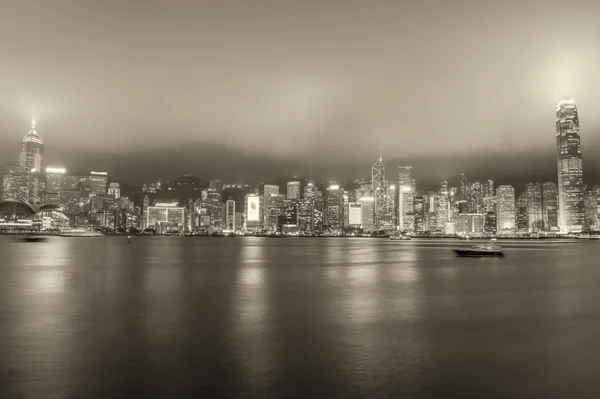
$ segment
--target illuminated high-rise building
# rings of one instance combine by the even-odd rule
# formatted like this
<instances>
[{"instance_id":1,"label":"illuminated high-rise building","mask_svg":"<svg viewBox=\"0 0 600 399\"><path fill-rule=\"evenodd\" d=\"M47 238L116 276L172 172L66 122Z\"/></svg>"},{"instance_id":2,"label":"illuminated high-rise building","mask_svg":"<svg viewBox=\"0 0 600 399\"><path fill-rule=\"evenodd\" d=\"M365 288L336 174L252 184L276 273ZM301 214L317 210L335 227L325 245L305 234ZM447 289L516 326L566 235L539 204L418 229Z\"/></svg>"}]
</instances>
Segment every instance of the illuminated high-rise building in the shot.
<instances>
[{"instance_id":1,"label":"illuminated high-rise building","mask_svg":"<svg viewBox=\"0 0 600 399\"><path fill-rule=\"evenodd\" d=\"M416 232L425 232L425 225L426 205L425 196L414 196L414 223Z\"/></svg>"},{"instance_id":2,"label":"illuminated high-rise building","mask_svg":"<svg viewBox=\"0 0 600 399\"><path fill-rule=\"evenodd\" d=\"M44 144L42 139L35 129L35 119L32 122L32 127L28 134L23 137L20 156L20 166L24 168L29 172L34 172L41 173L43 165Z\"/></svg>"},{"instance_id":3,"label":"illuminated high-rise building","mask_svg":"<svg viewBox=\"0 0 600 399\"><path fill-rule=\"evenodd\" d=\"M559 226L560 231L564 233L579 232L583 230L585 222L584 197L581 144L580 139L578 114L576 105L573 100L561 100L558 105L556 113L556 133L558 178Z\"/></svg>"},{"instance_id":4,"label":"illuminated high-rise building","mask_svg":"<svg viewBox=\"0 0 600 399\"><path fill-rule=\"evenodd\" d=\"M542 213L543 227L545 231L558 231L558 191L556 183L549 181L542 184Z\"/></svg>"},{"instance_id":5,"label":"illuminated high-rise building","mask_svg":"<svg viewBox=\"0 0 600 399\"><path fill-rule=\"evenodd\" d=\"M234 231L236 229L235 218L236 210L235 206L235 202L231 197L226 201L225 206L225 223L224 227L225 229Z\"/></svg>"},{"instance_id":6,"label":"illuminated high-rise building","mask_svg":"<svg viewBox=\"0 0 600 399\"><path fill-rule=\"evenodd\" d=\"M515 229L516 233L520 234L524 234L528 233L529 229L529 223L527 211L527 193L523 191L518 197L516 202L515 213Z\"/></svg>"},{"instance_id":7,"label":"illuminated high-rise building","mask_svg":"<svg viewBox=\"0 0 600 399\"><path fill-rule=\"evenodd\" d=\"M543 221L542 188L541 183L527 183L525 192L527 208L528 230L531 233L535 233L541 231L543 228Z\"/></svg>"},{"instance_id":8,"label":"illuminated high-rise building","mask_svg":"<svg viewBox=\"0 0 600 399\"><path fill-rule=\"evenodd\" d=\"M412 174L412 166L403 166L398 168L398 190L399 194L398 207L398 230L411 232L414 231L414 209L415 181Z\"/></svg>"},{"instance_id":9,"label":"illuminated high-rise building","mask_svg":"<svg viewBox=\"0 0 600 399\"><path fill-rule=\"evenodd\" d=\"M599 222L598 213L598 202L596 194L593 187L589 186L585 188L584 197L585 221L585 231L598 231L599 227L598 222Z\"/></svg>"},{"instance_id":10,"label":"illuminated high-rise building","mask_svg":"<svg viewBox=\"0 0 600 399\"><path fill-rule=\"evenodd\" d=\"M304 199L311 202L314 202L317 189L315 182L311 180L307 181L305 186L304 189Z\"/></svg>"},{"instance_id":11,"label":"illuminated high-rise building","mask_svg":"<svg viewBox=\"0 0 600 399\"><path fill-rule=\"evenodd\" d=\"M515 192L514 187L507 185L499 185L496 191L497 205L496 217L497 225L497 235L511 235L515 233Z\"/></svg>"},{"instance_id":12,"label":"illuminated high-rise building","mask_svg":"<svg viewBox=\"0 0 600 399\"><path fill-rule=\"evenodd\" d=\"M120 197L120 187L119 183L113 183L115 182L111 183L110 183L107 191L107 195L110 196L115 199L119 199Z\"/></svg>"},{"instance_id":13,"label":"illuminated high-rise building","mask_svg":"<svg viewBox=\"0 0 600 399\"><path fill-rule=\"evenodd\" d=\"M361 206L362 229L366 231L374 231L376 228L374 218L375 212L374 214L374 209L375 201L374 197L364 197L358 200Z\"/></svg>"},{"instance_id":14,"label":"illuminated high-rise building","mask_svg":"<svg viewBox=\"0 0 600 399\"><path fill-rule=\"evenodd\" d=\"M495 199L495 188L493 180L488 180L483 183L482 193L483 197L483 204L484 212L496 212Z\"/></svg>"},{"instance_id":15,"label":"illuminated high-rise building","mask_svg":"<svg viewBox=\"0 0 600 399\"><path fill-rule=\"evenodd\" d=\"M264 228L271 231L277 230L279 219L280 217L285 215L285 212L287 208L285 201L285 198L283 194L271 194L267 199L266 197L267 205L266 210L267 208L266 222Z\"/></svg>"},{"instance_id":16,"label":"illuminated high-rise building","mask_svg":"<svg viewBox=\"0 0 600 399\"><path fill-rule=\"evenodd\" d=\"M299 181L292 181L287 183L287 194L286 198L290 200L299 200L300 198L300 192L301 182Z\"/></svg>"},{"instance_id":17,"label":"illuminated high-rise building","mask_svg":"<svg viewBox=\"0 0 600 399\"><path fill-rule=\"evenodd\" d=\"M263 196L262 203L263 207L262 211L263 223L263 227L269 225L269 219L268 221L269 213L269 203L270 205L269 199L271 195L279 195L279 186L275 185L265 184L263 188Z\"/></svg>"},{"instance_id":18,"label":"illuminated high-rise building","mask_svg":"<svg viewBox=\"0 0 600 399\"><path fill-rule=\"evenodd\" d=\"M327 189L326 203L325 206L325 219L324 223L333 231L339 231L342 227L344 215L343 208L343 199L341 189L338 184L332 183Z\"/></svg>"},{"instance_id":19,"label":"illuminated high-rise building","mask_svg":"<svg viewBox=\"0 0 600 399\"><path fill-rule=\"evenodd\" d=\"M381 222L383 218L387 213L387 206L385 180L385 169L381 155L372 166L372 175L371 184L372 194L374 198L374 217L376 228L382 228Z\"/></svg>"},{"instance_id":20,"label":"illuminated high-rise building","mask_svg":"<svg viewBox=\"0 0 600 399\"><path fill-rule=\"evenodd\" d=\"M13 198L28 201L29 197L29 191L28 182L29 174L24 167L18 166L6 166L2 184L2 199Z\"/></svg>"}]
</instances>

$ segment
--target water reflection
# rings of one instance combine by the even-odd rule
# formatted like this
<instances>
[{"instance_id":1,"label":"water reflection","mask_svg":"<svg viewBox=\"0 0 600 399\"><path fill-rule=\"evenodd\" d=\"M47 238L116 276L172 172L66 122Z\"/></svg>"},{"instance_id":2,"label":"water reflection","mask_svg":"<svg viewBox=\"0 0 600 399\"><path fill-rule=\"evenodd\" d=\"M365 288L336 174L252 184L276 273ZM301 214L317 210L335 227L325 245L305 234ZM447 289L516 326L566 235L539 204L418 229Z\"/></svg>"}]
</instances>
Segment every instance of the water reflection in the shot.
<instances>
[{"instance_id":1,"label":"water reflection","mask_svg":"<svg viewBox=\"0 0 600 399\"><path fill-rule=\"evenodd\" d=\"M262 243L251 243L242 245L240 257L240 261L237 266L233 305L234 313L233 328L236 358L242 371L243 378L249 382L257 383L268 385L272 384L273 372L275 365L272 343L272 332L269 327L270 323L270 305L267 287L269 283L267 276L267 270L257 265L265 256L265 248Z\"/></svg>"}]
</instances>

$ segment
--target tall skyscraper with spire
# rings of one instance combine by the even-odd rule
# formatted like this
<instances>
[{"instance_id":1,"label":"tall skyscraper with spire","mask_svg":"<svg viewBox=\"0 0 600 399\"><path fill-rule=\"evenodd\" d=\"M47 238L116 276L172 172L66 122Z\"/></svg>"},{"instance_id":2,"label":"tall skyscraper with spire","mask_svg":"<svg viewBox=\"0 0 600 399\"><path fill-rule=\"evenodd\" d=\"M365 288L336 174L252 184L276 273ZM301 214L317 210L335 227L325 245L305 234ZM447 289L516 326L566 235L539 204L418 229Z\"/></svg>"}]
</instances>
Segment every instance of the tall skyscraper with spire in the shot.
<instances>
[{"instance_id":1,"label":"tall skyscraper with spire","mask_svg":"<svg viewBox=\"0 0 600 399\"><path fill-rule=\"evenodd\" d=\"M556 113L556 134L558 181L558 197L559 207L558 222L560 231L564 233L582 232L585 223L584 192L581 148L578 113L574 100L561 100L558 105Z\"/></svg>"},{"instance_id":2,"label":"tall skyscraper with spire","mask_svg":"<svg viewBox=\"0 0 600 399\"><path fill-rule=\"evenodd\" d=\"M43 165L43 160L44 146L43 141L35 129L35 118L32 122L31 130L23 137L20 156L20 166L25 168L29 172L36 172L41 173Z\"/></svg>"},{"instance_id":3,"label":"tall skyscraper with spire","mask_svg":"<svg viewBox=\"0 0 600 399\"><path fill-rule=\"evenodd\" d=\"M374 222L377 229L382 228L381 223L384 217L387 213L387 205L385 181L385 168L382 159L382 155L380 155L377 161L372 165L372 179L371 183L374 200Z\"/></svg>"},{"instance_id":4,"label":"tall skyscraper with spire","mask_svg":"<svg viewBox=\"0 0 600 399\"><path fill-rule=\"evenodd\" d=\"M43 159L44 147L43 141L35 129L35 120L33 120L31 129L23 138L21 146L21 150L19 160L19 164L23 172L23 183L22 198L31 203L37 203L42 201L44 186L44 180L42 177Z\"/></svg>"}]
</instances>

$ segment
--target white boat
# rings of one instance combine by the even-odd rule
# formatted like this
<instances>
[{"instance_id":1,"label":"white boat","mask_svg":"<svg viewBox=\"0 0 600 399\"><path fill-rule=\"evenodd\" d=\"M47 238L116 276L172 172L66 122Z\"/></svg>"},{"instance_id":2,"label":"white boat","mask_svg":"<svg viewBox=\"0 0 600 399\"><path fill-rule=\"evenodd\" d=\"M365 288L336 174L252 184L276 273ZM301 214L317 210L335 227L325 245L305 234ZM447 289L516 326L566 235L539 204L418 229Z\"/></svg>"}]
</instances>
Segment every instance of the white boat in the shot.
<instances>
[{"instance_id":1,"label":"white boat","mask_svg":"<svg viewBox=\"0 0 600 399\"><path fill-rule=\"evenodd\" d=\"M91 228L74 228L72 229L65 229L60 231L59 236L66 237L100 237L104 235L99 231L97 231Z\"/></svg>"}]
</instances>

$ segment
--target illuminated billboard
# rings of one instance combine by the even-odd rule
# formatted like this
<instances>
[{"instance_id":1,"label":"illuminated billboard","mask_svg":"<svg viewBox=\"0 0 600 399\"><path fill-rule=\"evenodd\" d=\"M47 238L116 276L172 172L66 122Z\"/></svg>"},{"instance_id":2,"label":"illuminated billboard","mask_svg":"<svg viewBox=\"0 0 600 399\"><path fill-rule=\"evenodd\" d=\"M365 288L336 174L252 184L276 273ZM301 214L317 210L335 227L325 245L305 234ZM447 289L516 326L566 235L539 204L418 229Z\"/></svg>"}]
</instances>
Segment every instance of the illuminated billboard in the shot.
<instances>
[{"instance_id":1,"label":"illuminated billboard","mask_svg":"<svg viewBox=\"0 0 600 399\"><path fill-rule=\"evenodd\" d=\"M260 219L260 198L257 196L250 196L250 195L246 197L246 207L247 211L246 220L249 222L258 222Z\"/></svg>"}]
</instances>

